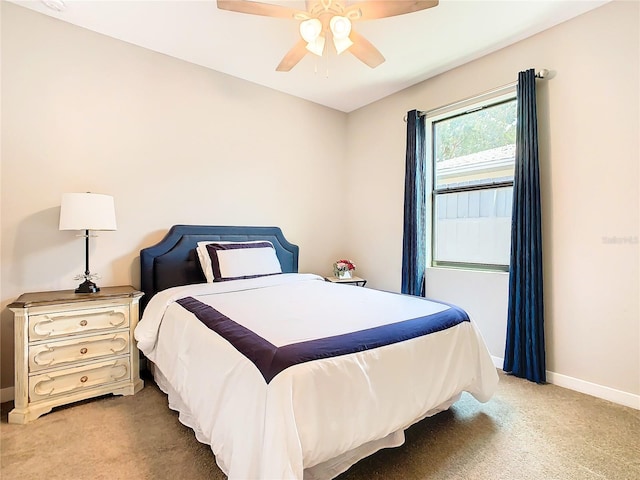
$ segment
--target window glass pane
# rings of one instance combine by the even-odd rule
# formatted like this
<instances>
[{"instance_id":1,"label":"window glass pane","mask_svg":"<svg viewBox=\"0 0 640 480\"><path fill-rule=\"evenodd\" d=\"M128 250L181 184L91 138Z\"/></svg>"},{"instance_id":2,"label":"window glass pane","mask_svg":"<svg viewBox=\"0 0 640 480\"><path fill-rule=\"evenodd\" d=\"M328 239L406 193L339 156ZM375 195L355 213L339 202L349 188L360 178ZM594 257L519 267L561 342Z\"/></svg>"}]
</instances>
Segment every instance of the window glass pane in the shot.
<instances>
[{"instance_id":1,"label":"window glass pane","mask_svg":"<svg viewBox=\"0 0 640 480\"><path fill-rule=\"evenodd\" d=\"M438 214L434 222L434 246L433 258L436 262L441 261L498 265L508 265L510 253L511 203L513 187L493 188L481 191L439 194L435 196L435 210ZM439 213L446 212L445 216Z\"/></svg>"},{"instance_id":2,"label":"window glass pane","mask_svg":"<svg viewBox=\"0 0 640 480\"><path fill-rule=\"evenodd\" d=\"M486 184L513 179L514 169L516 123L516 100L509 101L441 120L433 122L433 156L435 160L435 180L434 185L436 189L451 187Z\"/></svg>"}]
</instances>

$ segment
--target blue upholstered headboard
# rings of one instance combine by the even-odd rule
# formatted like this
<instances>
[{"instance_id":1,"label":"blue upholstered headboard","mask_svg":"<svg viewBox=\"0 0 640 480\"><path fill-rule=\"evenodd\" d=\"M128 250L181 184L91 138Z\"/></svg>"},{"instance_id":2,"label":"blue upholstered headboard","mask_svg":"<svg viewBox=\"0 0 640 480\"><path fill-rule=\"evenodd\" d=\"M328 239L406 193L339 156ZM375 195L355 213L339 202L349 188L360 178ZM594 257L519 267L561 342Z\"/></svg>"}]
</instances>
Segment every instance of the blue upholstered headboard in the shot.
<instances>
[{"instance_id":1,"label":"blue upholstered headboard","mask_svg":"<svg viewBox=\"0 0 640 480\"><path fill-rule=\"evenodd\" d=\"M163 239L155 245L141 250L140 254L141 274L141 288L145 295L141 298L141 305L143 309L156 292L175 286L206 282L200 266L195 249L198 241L211 241L220 240L229 241L268 240L274 245L283 273L296 273L298 269L298 260L299 248L286 240L280 228L276 227L232 226L174 225Z\"/></svg>"}]
</instances>

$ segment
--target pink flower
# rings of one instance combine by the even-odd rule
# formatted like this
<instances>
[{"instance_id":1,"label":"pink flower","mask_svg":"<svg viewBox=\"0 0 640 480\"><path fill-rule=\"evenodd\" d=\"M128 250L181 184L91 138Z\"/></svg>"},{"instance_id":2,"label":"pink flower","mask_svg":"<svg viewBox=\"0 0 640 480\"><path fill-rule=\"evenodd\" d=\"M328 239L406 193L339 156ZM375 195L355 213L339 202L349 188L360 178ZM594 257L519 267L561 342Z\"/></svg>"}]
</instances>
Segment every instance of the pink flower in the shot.
<instances>
[{"instance_id":1,"label":"pink flower","mask_svg":"<svg viewBox=\"0 0 640 480\"><path fill-rule=\"evenodd\" d=\"M334 263L334 268L338 271L348 271L355 270L356 266L352 261L345 259L340 259L342 260L337 260L335 264Z\"/></svg>"}]
</instances>

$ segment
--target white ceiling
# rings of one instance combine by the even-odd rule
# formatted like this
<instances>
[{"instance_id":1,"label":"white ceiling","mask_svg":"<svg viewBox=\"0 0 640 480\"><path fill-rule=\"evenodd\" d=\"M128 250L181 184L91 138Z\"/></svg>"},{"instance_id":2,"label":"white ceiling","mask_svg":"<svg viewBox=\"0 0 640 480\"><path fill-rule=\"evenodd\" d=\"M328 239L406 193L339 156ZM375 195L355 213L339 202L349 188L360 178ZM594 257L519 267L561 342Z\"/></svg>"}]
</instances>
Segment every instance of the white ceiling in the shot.
<instances>
[{"instance_id":1,"label":"white ceiling","mask_svg":"<svg viewBox=\"0 0 640 480\"><path fill-rule=\"evenodd\" d=\"M299 38L297 21L257 16L218 10L215 0L63 0L67 7L61 12L56 12L39 1L12 0L17 4L88 29L158 52L203 66L342 111L349 112L450 69L537 33L606 3L611 0L441 0L437 7L397 17L354 23L354 28L374 44L386 58L386 62L372 70L348 53L337 56L334 52L322 58L309 54L289 72L276 72L275 68L285 54ZM258 0L304 9L304 0ZM537 65L538 68L554 68L547 65Z\"/></svg>"}]
</instances>

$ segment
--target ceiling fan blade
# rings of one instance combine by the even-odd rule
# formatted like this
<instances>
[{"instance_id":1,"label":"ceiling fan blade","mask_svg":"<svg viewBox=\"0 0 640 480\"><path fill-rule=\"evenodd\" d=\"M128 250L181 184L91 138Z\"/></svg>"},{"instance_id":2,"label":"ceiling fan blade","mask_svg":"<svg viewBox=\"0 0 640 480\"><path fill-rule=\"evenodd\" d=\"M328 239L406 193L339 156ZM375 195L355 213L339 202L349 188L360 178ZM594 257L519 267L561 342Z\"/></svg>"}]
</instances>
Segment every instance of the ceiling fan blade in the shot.
<instances>
[{"instance_id":1,"label":"ceiling fan blade","mask_svg":"<svg viewBox=\"0 0 640 480\"><path fill-rule=\"evenodd\" d=\"M304 14L306 13L292 8L247 0L217 0L217 7L222 10L224 10L241 13L288 19L294 18L295 15L300 13Z\"/></svg>"},{"instance_id":2,"label":"ceiling fan blade","mask_svg":"<svg viewBox=\"0 0 640 480\"><path fill-rule=\"evenodd\" d=\"M358 32L352 30L351 34L349 38L353 41L353 45L347 50L357 58L370 67L373 68L377 67L385 61L384 57L376 47Z\"/></svg>"},{"instance_id":3,"label":"ceiling fan blade","mask_svg":"<svg viewBox=\"0 0 640 480\"><path fill-rule=\"evenodd\" d=\"M438 6L439 0L390 0L386 1L378 0L373 1L361 1L350 5L345 11L345 16L348 16L348 13L360 11L361 15L356 19L361 20L369 20L383 18L410 13Z\"/></svg>"},{"instance_id":4,"label":"ceiling fan blade","mask_svg":"<svg viewBox=\"0 0 640 480\"><path fill-rule=\"evenodd\" d=\"M291 70L305 55L308 51L306 48L307 42L301 38L296 44L283 58L278 66L277 65L276 71L287 72Z\"/></svg>"}]
</instances>

